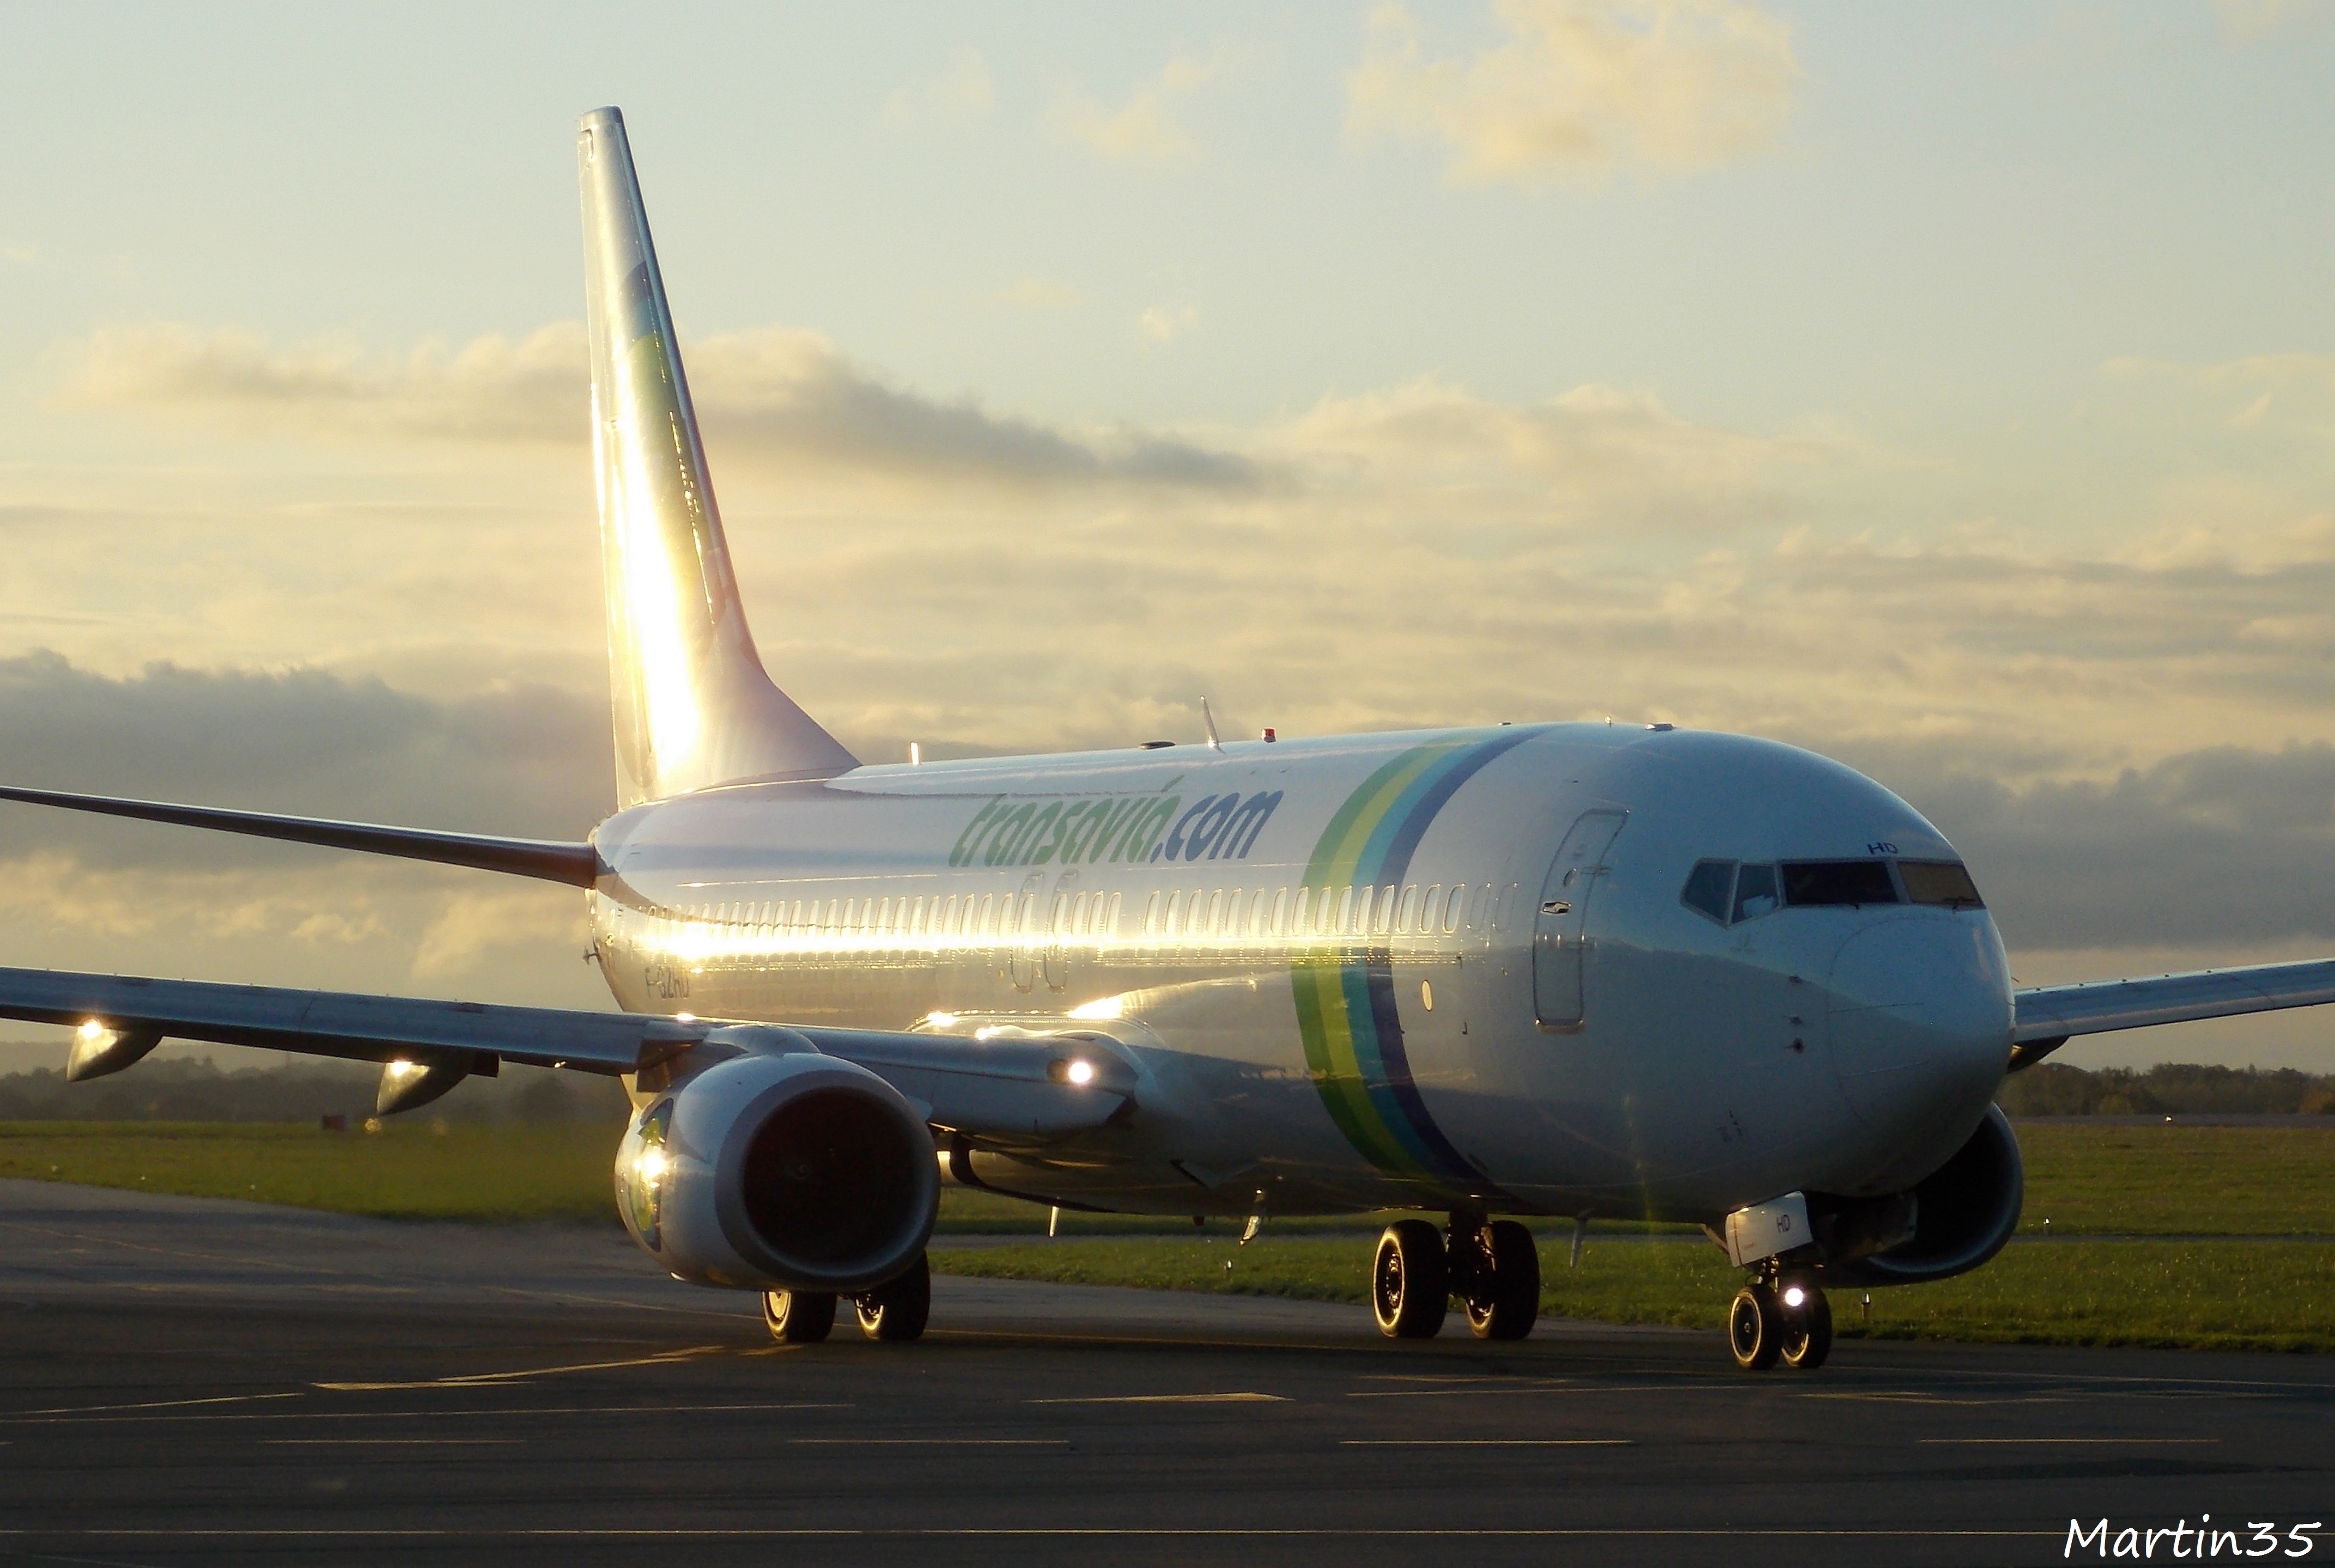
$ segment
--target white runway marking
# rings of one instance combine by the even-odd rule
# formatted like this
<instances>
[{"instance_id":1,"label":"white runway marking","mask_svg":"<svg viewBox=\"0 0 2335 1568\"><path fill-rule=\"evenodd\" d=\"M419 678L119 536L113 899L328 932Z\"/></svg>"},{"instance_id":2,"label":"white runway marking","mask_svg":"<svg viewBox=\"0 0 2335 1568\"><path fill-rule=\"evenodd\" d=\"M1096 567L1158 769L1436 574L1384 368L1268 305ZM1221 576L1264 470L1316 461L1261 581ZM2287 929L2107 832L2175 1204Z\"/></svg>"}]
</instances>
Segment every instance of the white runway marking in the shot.
<instances>
[{"instance_id":1,"label":"white runway marking","mask_svg":"<svg viewBox=\"0 0 2335 1568\"><path fill-rule=\"evenodd\" d=\"M1635 1446L1635 1440L1620 1438L1479 1438L1423 1439L1344 1439L1340 1446L1346 1447L1605 1447Z\"/></svg>"},{"instance_id":2,"label":"white runway marking","mask_svg":"<svg viewBox=\"0 0 2335 1568\"><path fill-rule=\"evenodd\" d=\"M694 1347L618 1360L446 1377L440 1379L402 1381L334 1381L315 1383L314 1388L338 1392L379 1391L497 1386L539 1377L668 1364L722 1351L726 1346Z\"/></svg>"},{"instance_id":3,"label":"white runway marking","mask_svg":"<svg viewBox=\"0 0 2335 1568\"><path fill-rule=\"evenodd\" d=\"M1221 1403L1288 1402L1286 1397L1260 1392L1235 1392L1046 1398L1023 1400L1026 1405L1158 1404L1166 1403L1213 1404Z\"/></svg>"},{"instance_id":4,"label":"white runway marking","mask_svg":"<svg viewBox=\"0 0 2335 1568\"><path fill-rule=\"evenodd\" d=\"M2222 1439L2215 1437L1929 1437L1917 1439L1923 1445L2113 1445L2182 1446L2218 1444Z\"/></svg>"}]
</instances>

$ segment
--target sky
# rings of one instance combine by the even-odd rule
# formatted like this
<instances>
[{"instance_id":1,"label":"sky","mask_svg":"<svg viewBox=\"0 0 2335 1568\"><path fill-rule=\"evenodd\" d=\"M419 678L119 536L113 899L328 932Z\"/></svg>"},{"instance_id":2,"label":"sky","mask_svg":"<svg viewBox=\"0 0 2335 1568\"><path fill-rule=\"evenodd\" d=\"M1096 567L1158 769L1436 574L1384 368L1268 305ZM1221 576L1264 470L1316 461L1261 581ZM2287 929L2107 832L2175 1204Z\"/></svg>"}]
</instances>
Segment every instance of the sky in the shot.
<instances>
[{"instance_id":1,"label":"sky","mask_svg":"<svg viewBox=\"0 0 2335 1568\"><path fill-rule=\"evenodd\" d=\"M2029 984L2335 952L2335 4L2319 0L1889 7L1717 0L1502 0L1491 5L182 7L0 5L0 769L12 782L476 830L580 836L612 800L572 140L576 115L610 102L625 111L751 616L779 682L864 758L1042 750L1197 735L1203 692L1229 728L1293 733L1610 716L1768 734L1850 761L1923 808L1964 852ZM9 963L604 1006L573 892L482 876L0 808L0 920ZM2335 1070L2335 1017L2310 1011L2077 1041L2078 1065L2191 1059Z\"/></svg>"}]
</instances>

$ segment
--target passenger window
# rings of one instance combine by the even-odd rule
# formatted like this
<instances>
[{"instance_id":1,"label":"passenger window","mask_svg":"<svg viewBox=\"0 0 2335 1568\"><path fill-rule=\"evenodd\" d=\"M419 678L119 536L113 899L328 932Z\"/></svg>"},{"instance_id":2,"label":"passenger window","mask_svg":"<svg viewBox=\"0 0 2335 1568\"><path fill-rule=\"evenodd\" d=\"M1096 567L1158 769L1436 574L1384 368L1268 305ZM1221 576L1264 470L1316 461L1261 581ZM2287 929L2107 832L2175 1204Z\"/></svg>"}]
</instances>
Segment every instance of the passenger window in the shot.
<instances>
[{"instance_id":1,"label":"passenger window","mask_svg":"<svg viewBox=\"0 0 2335 1568\"><path fill-rule=\"evenodd\" d=\"M1351 886L1340 889L1335 914L1330 927L1336 933L1342 934L1348 929L1348 923L1352 912L1352 906L1356 890ZM1327 892L1325 888L1324 895L1326 902Z\"/></svg>"},{"instance_id":2,"label":"passenger window","mask_svg":"<svg viewBox=\"0 0 2335 1568\"><path fill-rule=\"evenodd\" d=\"M1909 898L1914 904L1943 905L1958 908L1977 908L1984 905L1965 866L1957 862L1899 861L1898 869Z\"/></svg>"},{"instance_id":3,"label":"passenger window","mask_svg":"<svg viewBox=\"0 0 2335 1568\"><path fill-rule=\"evenodd\" d=\"M1681 902L1692 910L1722 925L1728 924L1737 863L1727 860L1706 859L1698 862L1691 871L1681 894Z\"/></svg>"},{"instance_id":4,"label":"passenger window","mask_svg":"<svg viewBox=\"0 0 2335 1568\"><path fill-rule=\"evenodd\" d=\"M1875 859L1785 863L1780 866L1785 903L1792 906L1887 905L1899 902L1895 887L1884 861Z\"/></svg>"},{"instance_id":5,"label":"passenger window","mask_svg":"<svg viewBox=\"0 0 2335 1568\"><path fill-rule=\"evenodd\" d=\"M1416 884L1404 887L1395 925L1396 932L1408 934L1412 928L1419 901L1419 889Z\"/></svg>"},{"instance_id":6,"label":"passenger window","mask_svg":"<svg viewBox=\"0 0 2335 1568\"><path fill-rule=\"evenodd\" d=\"M1108 910L1101 913L1097 922L1098 934L1108 938L1115 934L1122 895L1114 892L1109 897ZM1097 909L1102 911L1101 895L1097 894Z\"/></svg>"},{"instance_id":7,"label":"passenger window","mask_svg":"<svg viewBox=\"0 0 2335 1568\"><path fill-rule=\"evenodd\" d=\"M1287 907L1288 889L1283 888L1274 891L1270 918L1270 934L1277 937L1284 934L1286 930L1284 922Z\"/></svg>"},{"instance_id":8,"label":"passenger window","mask_svg":"<svg viewBox=\"0 0 2335 1568\"><path fill-rule=\"evenodd\" d=\"M1089 912L1089 894L1080 891L1076 896L1073 902L1071 922L1071 929L1073 934L1080 934L1085 931Z\"/></svg>"},{"instance_id":9,"label":"passenger window","mask_svg":"<svg viewBox=\"0 0 2335 1568\"><path fill-rule=\"evenodd\" d=\"M1142 934L1147 936L1156 935L1159 929L1158 923L1159 895L1155 891L1148 895L1142 919Z\"/></svg>"},{"instance_id":10,"label":"passenger window","mask_svg":"<svg viewBox=\"0 0 2335 1568\"><path fill-rule=\"evenodd\" d=\"M1171 891L1168 898L1164 925L1164 934L1172 938L1179 934L1183 894L1179 891Z\"/></svg>"}]
</instances>

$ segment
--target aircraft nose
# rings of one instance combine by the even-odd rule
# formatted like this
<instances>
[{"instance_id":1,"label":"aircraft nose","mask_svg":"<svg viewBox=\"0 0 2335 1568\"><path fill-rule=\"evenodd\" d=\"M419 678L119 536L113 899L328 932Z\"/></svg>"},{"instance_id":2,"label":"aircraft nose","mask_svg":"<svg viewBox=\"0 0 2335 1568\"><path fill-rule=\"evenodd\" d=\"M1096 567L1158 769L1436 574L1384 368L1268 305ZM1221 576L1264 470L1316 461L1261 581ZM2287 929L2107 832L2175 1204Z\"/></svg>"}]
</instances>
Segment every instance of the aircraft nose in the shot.
<instances>
[{"instance_id":1,"label":"aircraft nose","mask_svg":"<svg viewBox=\"0 0 2335 1568\"><path fill-rule=\"evenodd\" d=\"M1951 1156L1998 1088L2006 1068L2011 1018L2011 998L1999 945L1988 923L1965 915L1926 912L1883 917L1851 934L1835 957L1830 978L1830 1043L1834 1070L1850 1107L1919 1177Z\"/></svg>"}]
</instances>

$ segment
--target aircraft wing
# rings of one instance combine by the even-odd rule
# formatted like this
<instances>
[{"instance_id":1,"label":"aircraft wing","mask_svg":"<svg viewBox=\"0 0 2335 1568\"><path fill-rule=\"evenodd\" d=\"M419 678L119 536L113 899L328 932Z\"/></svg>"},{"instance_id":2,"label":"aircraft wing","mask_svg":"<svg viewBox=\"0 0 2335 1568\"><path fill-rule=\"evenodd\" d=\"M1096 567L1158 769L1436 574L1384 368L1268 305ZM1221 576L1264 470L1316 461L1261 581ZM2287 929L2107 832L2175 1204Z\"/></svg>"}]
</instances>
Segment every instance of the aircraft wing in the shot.
<instances>
[{"instance_id":1,"label":"aircraft wing","mask_svg":"<svg viewBox=\"0 0 2335 1568\"><path fill-rule=\"evenodd\" d=\"M0 969L0 1017L81 1028L92 1049L76 1048L71 1077L90 1078L127 1068L165 1037L391 1064L382 1093L385 1111L424 1103L435 1095L400 1088L400 1073L433 1072L436 1093L470 1075L493 1076L502 1060L616 1075L651 1069L701 1043L779 1050L810 1050L855 1062L890 1082L936 1126L974 1135L1045 1136L1100 1126L1132 1102L1138 1072L1119 1043L1094 1032L996 1037L803 1027L694 1018L528 1007L27 969Z\"/></svg>"},{"instance_id":2,"label":"aircraft wing","mask_svg":"<svg viewBox=\"0 0 2335 1568\"><path fill-rule=\"evenodd\" d=\"M507 873L590 887L606 869L592 843L524 839L365 824L0 786L0 799L38 805Z\"/></svg>"},{"instance_id":3,"label":"aircraft wing","mask_svg":"<svg viewBox=\"0 0 2335 1568\"><path fill-rule=\"evenodd\" d=\"M2016 992L2011 1071L2029 1066L2075 1035L2335 1002L2335 960L2316 960L2029 989Z\"/></svg>"}]
</instances>

